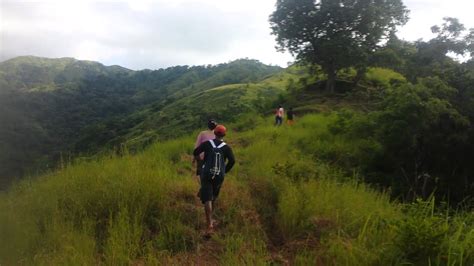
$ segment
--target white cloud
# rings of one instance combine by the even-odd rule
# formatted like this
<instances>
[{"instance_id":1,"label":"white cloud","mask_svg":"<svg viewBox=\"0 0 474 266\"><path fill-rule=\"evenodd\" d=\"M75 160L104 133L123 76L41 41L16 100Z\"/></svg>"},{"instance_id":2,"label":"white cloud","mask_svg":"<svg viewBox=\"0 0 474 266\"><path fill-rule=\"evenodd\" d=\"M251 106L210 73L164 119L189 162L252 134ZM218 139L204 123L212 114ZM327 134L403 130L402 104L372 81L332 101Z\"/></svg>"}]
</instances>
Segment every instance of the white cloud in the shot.
<instances>
[{"instance_id":1,"label":"white cloud","mask_svg":"<svg viewBox=\"0 0 474 266\"><path fill-rule=\"evenodd\" d=\"M268 16L273 10L273 0L256 1L244 0L179 0L167 1L163 0L149 1L105 1L99 2L62 0L64 1L22 1L18 2L6 1L1 2L3 13L1 35L2 46L0 60L20 55L30 54L49 57L60 57L65 56L98 61L108 64L119 64L135 69L163 67L180 64L198 64L219 63L243 57L255 58L267 63L285 65L291 57L274 51L274 36L270 35Z\"/></svg>"},{"instance_id":2,"label":"white cloud","mask_svg":"<svg viewBox=\"0 0 474 266\"><path fill-rule=\"evenodd\" d=\"M275 7L276 0L163 0L95 1L85 0L81 1L69 0L21 1L0 0L0 60L27 54L49 57L75 57L81 59L95 60L107 64L117 64L134 69L165 67L180 64L214 64L244 57L254 58L268 64L284 65L293 58L289 55L276 52L274 37L270 33L268 18ZM470 0L404 0L411 13L411 20L400 32L400 36L406 39L430 38L430 26L441 23L444 16L458 17L468 27L474 27L474 20L470 13L474 8Z\"/></svg>"},{"instance_id":3,"label":"white cloud","mask_svg":"<svg viewBox=\"0 0 474 266\"><path fill-rule=\"evenodd\" d=\"M474 16L472 16L472 12L474 9L474 1L470 0L405 0L404 2L410 11L410 21L400 31L400 36L408 40L415 41L413 40L422 39L427 40L433 37L433 35L430 30L431 26L441 24L444 17L454 17L459 19L468 28L474 27Z\"/></svg>"}]
</instances>

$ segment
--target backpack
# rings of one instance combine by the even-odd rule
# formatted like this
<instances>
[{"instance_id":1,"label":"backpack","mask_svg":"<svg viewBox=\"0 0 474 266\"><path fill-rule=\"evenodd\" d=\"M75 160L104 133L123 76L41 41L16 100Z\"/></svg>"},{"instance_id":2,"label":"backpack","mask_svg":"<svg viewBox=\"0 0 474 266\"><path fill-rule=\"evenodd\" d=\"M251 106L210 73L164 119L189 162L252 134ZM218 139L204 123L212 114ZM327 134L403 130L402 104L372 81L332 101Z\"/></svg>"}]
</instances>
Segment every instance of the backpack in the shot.
<instances>
[{"instance_id":1,"label":"backpack","mask_svg":"<svg viewBox=\"0 0 474 266\"><path fill-rule=\"evenodd\" d=\"M224 154L222 150L222 149L226 144L227 143L223 142L218 146L217 147L213 140L209 140L209 141L212 146L212 150L211 154L207 155L204 163L202 167L203 171L200 173L205 177L211 177L212 180L216 177L218 177L223 178L225 174L225 167Z\"/></svg>"}]
</instances>

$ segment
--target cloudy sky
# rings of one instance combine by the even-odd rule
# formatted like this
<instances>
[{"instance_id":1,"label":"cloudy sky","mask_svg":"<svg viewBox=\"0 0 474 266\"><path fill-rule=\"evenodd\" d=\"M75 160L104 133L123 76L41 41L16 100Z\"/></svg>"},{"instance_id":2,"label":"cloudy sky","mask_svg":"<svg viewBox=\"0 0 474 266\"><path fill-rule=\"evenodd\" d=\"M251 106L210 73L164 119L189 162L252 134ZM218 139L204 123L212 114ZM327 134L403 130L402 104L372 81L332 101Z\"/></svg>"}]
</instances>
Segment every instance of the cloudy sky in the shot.
<instances>
[{"instance_id":1,"label":"cloudy sky","mask_svg":"<svg viewBox=\"0 0 474 266\"><path fill-rule=\"evenodd\" d=\"M26 1L0 0L0 61L21 55L32 55L48 57L73 57L79 59L99 61L107 65L119 65L133 69L154 69L176 65L192 65L215 64L246 57L257 59L265 63L285 66L293 58L288 54L279 53L275 49L274 36L270 35L268 17L273 11L276 0L216 0L92 1L53 0L49 1ZM406 40L427 39L431 37L430 27L435 24L440 24L444 16L458 17L467 27L474 27L474 17L471 13L474 8L474 0L404 0L405 4L411 11L409 23L400 30L400 36Z\"/></svg>"}]
</instances>

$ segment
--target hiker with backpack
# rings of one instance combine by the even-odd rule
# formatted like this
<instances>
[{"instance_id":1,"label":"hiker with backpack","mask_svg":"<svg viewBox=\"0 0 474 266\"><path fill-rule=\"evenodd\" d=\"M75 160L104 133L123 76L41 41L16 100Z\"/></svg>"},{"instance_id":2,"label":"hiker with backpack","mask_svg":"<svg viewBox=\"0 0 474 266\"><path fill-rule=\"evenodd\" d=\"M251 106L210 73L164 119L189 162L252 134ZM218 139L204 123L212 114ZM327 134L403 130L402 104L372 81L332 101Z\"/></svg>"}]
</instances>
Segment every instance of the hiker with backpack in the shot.
<instances>
[{"instance_id":1,"label":"hiker with backpack","mask_svg":"<svg viewBox=\"0 0 474 266\"><path fill-rule=\"evenodd\" d=\"M200 192L200 198L204 206L206 216L207 228L206 236L210 236L213 232L215 226L215 222L212 218L214 203L218 196L221 187L223 183L225 174L230 171L235 163L234 155L231 148L222 140L226 133L226 128L222 125L218 125L214 130L215 138L205 142L200 145L194 150L193 155L197 159L201 153L204 153L204 162L200 174L201 187Z\"/></svg>"},{"instance_id":2,"label":"hiker with backpack","mask_svg":"<svg viewBox=\"0 0 474 266\"><path fill-rule=\"evenodd\" d=\"M202 143L206 142L215 138L214 131L212 131L216 128L217 124L217 123L214 119L210 119L207 124L208 130L201 131L198 136L195 143L194 149L195 149L201 145ZM200 182L200 174L204 160L204 153L201 153L198 157L194 157L192 162L193 166L196 165L196 173L195 177L199 184Z\"/></svg>"},{"instance_id":3,"label":"hiker with backpack","mask_svg":"<svg viewBox=\"0 0 474 266\"><path fill-rule=\"evenodd\" d=\"M284 110L282 106L280 104L277 109L275 111L275 126L281 126L281 125L283 121Z\"/></svg>"}]
</instances>

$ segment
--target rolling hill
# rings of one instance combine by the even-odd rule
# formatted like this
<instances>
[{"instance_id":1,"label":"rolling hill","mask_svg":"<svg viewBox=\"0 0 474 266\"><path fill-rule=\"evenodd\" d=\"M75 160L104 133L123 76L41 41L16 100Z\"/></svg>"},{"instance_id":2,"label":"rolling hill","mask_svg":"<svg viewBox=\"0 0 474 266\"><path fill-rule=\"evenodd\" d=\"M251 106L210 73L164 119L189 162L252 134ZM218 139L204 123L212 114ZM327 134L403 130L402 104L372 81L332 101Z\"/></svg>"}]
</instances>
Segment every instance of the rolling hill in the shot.
<instances>
[{"instance_id":1,"label":"rolling hill","mask_svg":"<svg viewBox=\"0 0 474 266\"><path fill-rule=\"evenodd\" d=\"M129 72L116 76L105 73L62 84L53 76L40 80L49 87L39 89L38 77L1 90L1 118L7 126L0 129L3 161L10 165L35 167L32 163L51 163L50 152L73 151L71 159L62 157L56 170L17 182L6 191L0 193L0 264L57 264L106 265L129 264L175 265L202 263L212 265L311 265L468 265L474 262L474 220L470 198L473 194L472 165L469 161L472 143L469 115L464 108L473 105L469 97L460 102L456 95L464 92L438 77L425 77L412 84L401 74L385 68L370 68L365 78L356 86L352 83L355 73L350 68L338 74L337 94L323 92L324 76L299 65L283 69L266 66L252 60L239 60L228 64L200 67L174 67L166 70ZM191 152L197 130L209 116L218 119L229 127L226 141L234 148L238 164L227 176L217 207L216 217L221 224L210 240L203 239L204 220L202 206L196 196L197 185L192 178ZM274 127L270 111L275 103L293 106L297 112L295 126ZM467 85L474 69L465 67ZM49 68L60 73L66 66ZM67 59L61 65L75 63Z\"/></svg>"},{"instance_id":2,"label":"rolling hill","mask_svg":"<svg viewBox=\"0 0 474 266\"><path fill-rule=\"evenodd\" d=\"M20 177L53 167L61 158L65 159L86 152L95 152L106 147L101 138L112 141L108 148L119 146L128 138L129 128L135 128L149 118L150 110L157 112L178 100L195 93L200 93L213 88L230 84L258 82L268 76L281 71L279 67L267 66L254 60L243 59L214 66L178 66L165 69L153 70L133 71L117 66L105 66L96 62L75 60L71 58L51 59L28 56L16 58L0 63L0 123L4 126L0 127L0 186L5 187L13 177ZM107 128L115 123L119 123L111 131ZM144 130L138 133L134 131L133 135L147 134ZM103 128L107 131L104 135L100 135Z\"/></svg>"},{"instance_id":3,"label":"rolling hill","mask_svg":"<svg viewBox=\"0 0 474 266\"><path fill-rule=\"evenodd\" d=\"M204 213L196 193L198 185L191 176L193 172L190 155L195 136L190 134L173 140L156 142L138 154L107 155L88 162L76 162L36 179L19 183L6 193L0 193L0 263L8 265L22 264L113 265L125 264L156 265L313 265L423 265L431 263L438 265L470 265L474 260L474 233L472 212L436 210L434 199L406 204L391 200L387 192L378 192L329 160L331 156L343 158L359 147L364 151L364 140L344 139L331 133L332 126L338 122L338 114L326 114L300 116L295 126L273 127L271 117L254 116L243 118L227 127L239 130L231 130L225 140L233 147L238 163L226 177L217 205L216 217L220 224L215 234L208 240L202 237L205 227Z\"/></svg>"}]
</instances>

